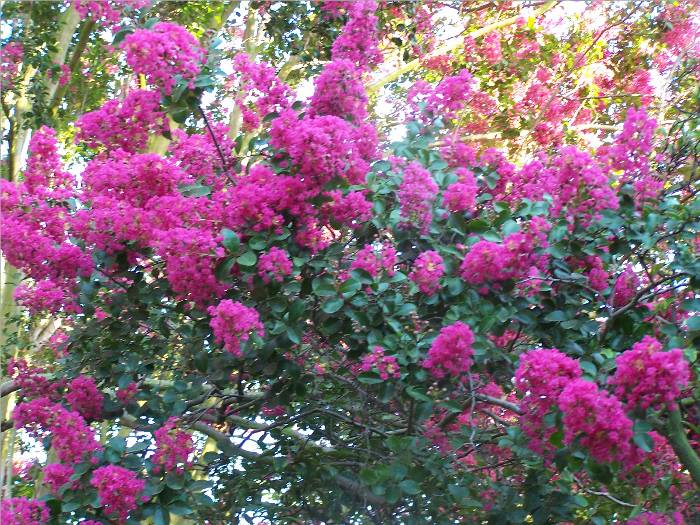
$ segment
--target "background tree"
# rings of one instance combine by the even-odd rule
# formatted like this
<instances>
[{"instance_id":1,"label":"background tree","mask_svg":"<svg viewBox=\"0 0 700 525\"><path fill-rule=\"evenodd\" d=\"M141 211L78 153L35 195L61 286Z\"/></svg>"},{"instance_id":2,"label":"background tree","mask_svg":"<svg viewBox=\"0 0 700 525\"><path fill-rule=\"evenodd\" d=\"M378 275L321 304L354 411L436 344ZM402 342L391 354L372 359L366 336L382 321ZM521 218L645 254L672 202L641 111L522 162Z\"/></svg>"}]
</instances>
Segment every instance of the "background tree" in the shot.
<instances>
[{"instance_id":1,"label":"background tree","mask_svg":"<svg viewBox=\"0 0 700 525\"><path fill-rule=\"evenodd\" d=\"M12 524L95 523L692 523L699 518L698 298L700 203L698 199L698 9L694 3L630 2L298 2L7 2L3 7L2 95L3 105L3 359L8 377L0 386L3 402L2 522Z\"/></svg>"}]
</instances>

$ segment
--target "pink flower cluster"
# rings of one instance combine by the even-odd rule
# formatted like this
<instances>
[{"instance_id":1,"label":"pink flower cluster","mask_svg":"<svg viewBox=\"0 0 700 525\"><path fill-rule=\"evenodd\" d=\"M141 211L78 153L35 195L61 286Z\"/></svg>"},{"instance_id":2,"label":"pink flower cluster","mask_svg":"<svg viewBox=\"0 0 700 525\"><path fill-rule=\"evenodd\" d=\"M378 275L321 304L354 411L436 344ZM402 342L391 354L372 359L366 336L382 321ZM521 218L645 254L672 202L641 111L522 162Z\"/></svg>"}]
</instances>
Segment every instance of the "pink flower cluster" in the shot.
<instances>
[{"instance_id":1,"label":"pink flower cluster","mask_svg":"<svg viewBox=\"0 0 700 525\"><path fill-rule=\"evenodd\" d=\"M154 465L153 473L159 473L162 469L166 472L174 472L181 473L192 464L192 455L194 451L194 446L192 436L188 433L182 430L176 429L177 418L171 417L165 424L154 433L156 451L151 459Z\"/></svg>"},{"instance_id":2,"label":"pink flower cluster","mask_svg":"<svg viewBox=\"0 0 700 525\"><path fill-rule=\"evenodd\" d=\"M333 190L326 193L332 200L331 202L326 204L325 209L329 218L343 225L353 228L361 228L368 221L372 218L372 203L366 199L364 191L351 191L344 195L341 190Z\"/></svg>"},{"instance_id":3,"label":"pink flower cluster","mask_svg":"<svg viewBox=\"0 0 700 525\"><path fill-rule=\"evenodd\" d=\"M21 394L24 399L30 399L40 397L46 397L53 400L58 400L61 396L60 392L61 382L51 381L42 375L46 371L42 368L29 366L24 359L13 359L8 360L7 369L7 373L13 380L18 387Z\"/></svg>"},{"instance_id":4,"label":"pink flower cluster","mask_svg":"<svg viewBox=\"0 0 700 525\"><path fill-rule=\"evenodd\" d=\"M481 285L490 282L494 283L531 276L546 268L547 256L537 254L536 249L547 247L547 233L550 227L546 220L540 217L535 217L529 223L523 224L523 230L506 236L501 243L484 240L477 241L465 255L460 268L460 274L464 280L473 285Z\"/></svg>"},{"instance_id":5,"label":"pink flower cluster","mask_svg":"<svg viewBox=\"0 0 700 525\"><path fill-rule=\"evenodd\" d=\"M260 412L263 416L268 417L278 417L284 415L286 412L286 408L282 405L274 405L264 404L261 408Z\"/></svg>"},{"instance_id":6,"label":"pink flower cluster","mask_svg":"<svg viewBox=\"0 0 700 525\"><path fill-rule=\"evenodd\" d=\"M32 283L28 282L20 283L12 294L18 305L25 307L30 313L53 312L57 312L63 307L71 304L73 298L72 294L63 286L49 280L43 280Z\"/></svg>"},{"instance_id":7,"label":"pink flower cluster","mask_svg":"<svg viewBox=\"0 0 700 525\"><path fill-rule=\"evenodd\" d=\"M128 404L135 396L138 392L138 385L134 382L130 382L126 387L122 388L118 388L115 393L115 396L120 403L124 404Z\"/></svg>"},{"instance_id":8,"label":"pink flower cluster","mask_svg":"<svg viewBox=\"0 0 700 525\"><path fill-rule=\"evenodd\" d=\"M24 181L29 192L43 194L43 189L50 187L56 188L68 186L73 182L73 177L63 169L60 155L58 149L55 130L46 126L42 126L32 136L29 146L29 156L24 174Z\"/></svg>"},{"instance_id":9,"label":"pink flower cluster","mask_svg":"<svg viewBox=\"0 0 700 525\"><path fill-rule=\"evenodd\" d=\"M50 433L52 440L52 448L61 463L71 465L80 462L102 448L95 438L95 434L78 412L69 411L59 404L53 403L48 398L43 397L18 404L13 411L13 419L17 428L24 428L37 439Z\"/></svg>"},{"instance_id":10,"label":"pink flower cluster","mask_svg":"<svg viewBox=\"0 0 700 525\"><path fill-rule=\"evenodd\" d=\"M205 58L205 51L200 46L194 36L181 26L173 23L165 22L159 22L150 29L138 29L125 37L120 46L126 53L126 62L138 74L144 74L150 84L162 88L165 93L169 95L176 83L175 76L180 76L189 83L190 88L194 87L194 79L199 73Z\"/></svg>"},{"instance_id":11,"label":"pink flower cluster","mask_svg":"<svg viewBox=\"0 0 700 525\"><path fill-rule=\"evenodd\" d=\"M476 166L480 164L477 157L477 151L471 146L459 141L458 137L447 136L440 150L441 157L453 168L460 168L467 169L463 166Z\"/></svg>"},{"instance_id":12,"label":"pink flower cluster","mask_svg":"<svg viewBox=\"0 0 700 525\"><path fill-rule=\"evenodd\" d=\"M113 26L119 23L125 8L129 8L133 10L142 8L150 3L151 0L72 0L72 5L82 17L89 17L96 21L100 21L107 26Z\"/></svg>"},{"instance_id":13,"label":"pink flower cluster","mask_svg":"<svg viewBox=\"0 0 700 525\"><path fill-rule=\"evenodd\" d=\"M574 380L580 378L582 374L579 363L556 349L552 348L532 350L520 356L520 362L515 374L514 382L516 389L523 398L521 405L522 414L520 424L524 434L530 438L529 447L534 451L541 454L549 447L548 438L555 430L545 428L544 419L545 415L556 405L557 399L566 386Z\"/></svg>"},{"instance_id":14,"label":"pink flower cluster","mask_svg":"<svg viewBox=\"0 0 700 525\"><path fill-rule=\"evenodd\" d=\"M480 46L479 47L479 54L490 64L495 64L501 61L503 57L502 53L500 35L499 31L495 31L488 34L484 37Z\"/></svg>"},{"instance_id":15,"label":"pink flower cluster","mask_svg":"<svg viewBox=\"0 0 700 525\"><path fill-rule=\"evenodd\" d=\"M684 525L684 520L680 512L675 512L669 516L661 513L653 512L645 512L627 521L626 520L626 525Z\"/></svg>"},{"instance_id":16,"label":"pink flower cluster","mask_svg":"<svg viewBox=\"0 0 700 525\"><path fill-rule=\"evenodd\" d=\"M627 305L636 295L640 282L638 277L632 268L628 265L617 278L613 287L611 305L617 308Z\"/></svg>"},{"instance_id":17,"label":"pink flower cluster","mask_svg":"<svg viewBox=\"0 0 700 525\"><path fill-rule=\"evenodd\" d=\"M347 119L355 123L360 123L367 117L367 97L361 77L361 72L350 60L335 60L327 65L319 76L315 80L315 90L310 102L308 112L310 117L329 115Z\"/></svg>"},{"instance_id":18,"label":"pink flower cluster","mask_svg":"<svg viewBox=\"0 0 700 525\"><path fill-rule=\"evenodd\" d=\"M228 136L228 126L221 123L211 125L219 147L217 150L216 144L209 133L196 133L188 135L184 130L175 130L173 134L174 139L169 148L171 155L170 159L176 162L182 171L188 174L192 180L201 178L205 184L217 190L221 190L225 185L226 177L222 172L229 171L235 160L235 144ZM219 148L223 154L225 166L222 162Z\"/></svg>"},{"instance_id":19,"label":"pink flower cluster","mask_svg":"<svg viewBox=\"0 0 700 525\"><path fill-rule=\"evenodd\" d=\"M98 390L93 379L89 377L80 375L73 379L68 386L68 391L65 397L71 407L79 413L86 421L97 420L101 417L104 397L102 393Z\"/></svg>"},{"instance_id":20,"label":"pink flower cluster","mask_svg":"<svg viewBox=\"0 0 700 525\"><path fill-rule=\"evenodd\" d=\"M671 411L677 399L690 380L690 369L681 349L676 348L669 351L662 351L662 345L654 337L646 336L639 342L634 344L632 349L625 351L616 358L617 369L613 377L609 379L610 384L615 386L615 395L619 398L625 400L629 410L636 407L660 409L665 406Z\"/></svg>"},{"instance_id":21,"label":"pink flower cluster","mask_svg":"<svg viewBox=\"0 0 700 525\"><path fill-rule=\"evenodd\" d=\"M238 181L230 203L238 207L236 220L240 221L242 211L246 216L244 222L257 231L272 227L278 230L286 217L292 217L296 231L295 241L315 253L329 244L329 238L323 228L331 219L354 228L371 217L371 205L360 192L351 192L344 196L328 183L345 182L351 185L363 185L371 162L376 159L378 139L375 127L365 122L367 98L362 85L362 73L382 57L377 48L375 0L359 0L334 7L333 11L347 9L348 19L332 50L332 61L316 81L314 94L306 113L301 117L291 108L283 110L271 123L270 144L279 151L275 156L279 166L287 169L276 174L259 165L253 178L253 170L245 182ZM333 201L319 208L312 203L313 198L330 196Z\"/></svg>"},{"instance_id":22,"label":"pink flower cluster","mask_svg":"<svg viewBox=\"0 0 700 525\"><path fill-rule=\"evenodd\" d=\"M293 264L287 251L273 246L269 251L260 255L257 268L258 274L265 283L269 283L272 278L278 282L282 282L285 276L290 275L293 269Z\"/></svg>"},{"instance_id":23,"label":"pink flower cluster","mask_svg":"<svg viewBox=\"0 0 700 525\"><path fill-rule=\"evenodd\" d=\"M631 442L634 433L632 421L627 417L623 405L617 398L598 388L595 383L581 379L575 379L566 386L558 398L558 405L563 414L564 440L567 445L577 444L586 449L595 460L601 462L626 461L635 451Z\"/></svg>"},{"instance_id":24,"label":"pink flower cluster","mask_svg":"<svg viewBox=\"0 0 700 525\"><path fill-rule=\"evenodd\" d=\"M362 357L361 369L366 372L370 371L374 369L380 376L382 380L387 380L391 377L399 380L401 376L400 368L395 357L385 355L383 347L375 346L369 354Z\"/></svg>"},{"instance_id":25,"label":"pink flower cluster","mask_svg":"<svg viewBox=\"0 0 700 525\"><path fill-rule=\"evenodd\" d=\"M432 220L432 206L438 191L438 187L429 171L424 168L417 161L411 161L404 169L403 181L399 187L397 195L399 201L402 226L412 226L417 228L423 233L428 233Z\"/></svg>"},{"instance_id":26,"label":"pink flower cluster","mask_svg":"<svg viewBox=\"0 0 700 525\"><path fill-rule=\"evenodd\" d=\"M443 194L443 204L446 209L453 213L470 212L474 211L476 197L478 189L476 179L474 175L469 169L459 167L456 171L458 177L458 181L448 186Z\"/></svg>"},{"instance_id":27,"label":"pink flower cluster","mask_svg":"<svg viewBox=\"0 0 700 525\"><path fill-rule=\"evenodd\" d=\"M18 302L33 312L45 310L56 311L63 308L67 311L75 311L80 308L73 302L76 276L89 274L93 268L92 258L71 242L67 228L68 218L63 200L73 195L73 178L63 170L55 138L55 132L50 128L42 127L32 137L29 147L30 156L25 173L25 182L17 184L5 179L0 179L0 205L3 215L3 226L0 246L8 262L25 273L32 280L22 284L14 291Z\"/></svg>"},{"instance_id":28,"label":"pink flower cluster","mask_svg":"<svg viewBox=\"0 0 700 525\"><path fill-rule=\"evenodd\" d=\"M576 113L577 109L582 108L579 100L562 97L561 88L554 79L554 70L539 66L528 79L529 85L517 90L516 98L518 99L513 109L518 116L514 118L533 118L537 123L533 130L533 138L541 145L547 147L561 143L564 136L564 130L562 124L565 118L572 118L576 114L578 118L586 114L582 111Z\"/></svg>"},{"instance_id":29,"label":"pink flower cluster","mask_svg":"<svg viewBox=\"0 0 700 525\"><path fill-rule=\"evenodd\" d=\"M654 146L654 133L656 129L656 120L648 116L644 108L637 110L632 107L628 111L622 130L615 139L612 145L601 147L599 151L600 156L610 169L623 171L619 182L633 184L635 200L639 206L644 202L656 198L663 188L663 182L654 176L651 171L650 160Z\"/></svg>"},{"instance_id":30,"label":"pink flower cluster","mask_svg":"<svg viewBox=\"0 0 700 525\"><path fill-rule=\"evenodd\" d=\"M416 259L409 277L418 287L420 292L430 296L437 292L440 287L440 278L444 275L445 271L442 258L438 252L430 250L420 254Z\"/></svg>"},{"instance_id":31,"label":"pink flower cluster","mask_svg":"<svg viewBox=\"0 0 700 525\"><path fill-rule=\"evenodd\" d=\"M609 179L589 154L572 146L565 146L560 149L557 155L548 160L543 156L525 165L508 180L512 185L508 199L515 200L526 198L536 201L541 200L543 193L552 196L550 215L554 217L564 216L572 226L577 221L585 227L605 209L616 210L619 206L617 195L611 187Z\"/></svg>"},{"instance_id":32,"label":"pink flower cluster","mask_svg":"<svg viewBox=\"0 0 700 525\"><path fill-rule=\"evenodd\" d=\"M138 478L135 472L116 465L106 465L95 470L92 475L90 484L97 489L100 504L107 514L114 515L120 524L126 521L130 513L138 507L139 499L145 487L145 481Z\"/></svg>"},{"instance_id":33,"label":"pink flower cluster","mask_svg":"<svg viewBox=\"0 0 700 525\"><path fill-rule=\"evenodd\" d=\"M544 348L530 351L520 356L519 366L515 373L514 382L516 389L528 399L538 403L544 403L551 406L565 387L572 381L581 377L582 373L578 362L564 354L556 348Z\"/></svg>"},{"instance_id":34,"label":"pink flower cluster","mask_svg":"<svg viewBox=\"0 0 700 525\"><path fill-rule=\"evenodd\" d=\"M421 57L421 65L427 69L432 70L443 75L449 74L453 69L452 56L448 55L425 55Z\"/></svg>"},{"instance_id":35,"label":"pink flower cluster","mask_svg":"<svg viewBox=\"0 0 700 525\"><path fill-rule=\"evenodd\" d=\"M161 112L159 92L144 90L132 90L123 101L115 100L108 100L100 109L85 113L75 122L78 129L75 141L84 141L90 148L104 147L108 149L119 148L129 152L136 152L145 148L150 134L160 134L166 124L166 116Z\"/></svg>"},{"instance_id":36,"label":"pink flower cluster","mask_svg":"<svg viewBox=\"0 0 700 525\"><path fill-rule=\"evenodd\" d=\"M273 112L280 112L290 107L292 102L292 92L289 86L280 80L277 76L274 68L267 64L259 64L251 61L249 56L245 53L239 53L234 58L234 68L240 76L240 83L237 90L236 99L242 110L246 129L252 130L258 127L262 118ZM252 106L251 110L248 105Z\"/></svg>"},{"instance_id":37,"label":"pink flower cluster","mask_svg":"<svg viewBox=\"0 0 700 525\"><path fill-rule=\"evenodd\" d=\"M441 117L447 119L454 119L461 110L465 108L474 90L474 80L472 75L464 68L456 75L445 77L438 85L434 87L424 81L418 81L409 89L408 96L409 105L416 111L420 110L423 103L426 110L433 117Z\"/></svg>"},{"instance_id":38,"label":"pink flower cluster","mask_svg":"<svg viewBox=\"0 0 700 525\"><path fill-rule=\"evenodd\" d=\"M643 488L655 485L664 477L669 477L682 478L682 467L672 447L666 438L654 431L650 431L648 435L652 438L654 445L650 453L644 453L642 457L643 461L634 465L629 465L625 472L628 479L633 480L636 486Z\"/></svg>"},{"instance_id":39,"label":"pink flower cluster","mask_svg":"<svg viewBox=\"0 0 700 525\"><path fill-rule=\"evenodd\" d=\"M73 474L75 470L71 466L58 463L52 463L43 468L43 481L49 488L54 495L59 492L60 488L69 483L70 483L70 478Z\"/></svg>"},{"instance_id":40,"label":"pink flower cluster","mask_svg":"<svg viewBox=\"0 0 700 525\"><path fill-rule=\"evenodd\" d=\"M447 376L458 377L469 372L472 362L474 337L471 328L465 323L459 321L441 329L439 334L433 342L428 352L427 358L423 361L422 366L428 370L434 378L441 379Z\"/></svg>"},{"instance_id":41,"label":"pink flower cluster","mask_svg":"<svg viewBox=\"0 0 700 525\"><path fill-rule=\"evenodd\" d=\"M355 258L350 265L350 269L361 269L367 272L374 278L378 277L383 269L389 277L395 275L396 257L396 251L394 247L387 243L383 245L377 246L369 244L364 247L356 253Z\"/></svg>"},{"instance_id":42,"label":"pink flower cluster","mask_svg":"<svg viewBox=\"0 0 700 525\"><path fill-rule=\"evenodd\" d=\"M273 121L270 134L273 147L285 150L310 189L321 190L325 184L337 177L347 180L351 184L363 184L369 168L369 161L376 157L377 133L371 125L355 127L345 120L335 116L307 117L299 120L293 111L286 111Z\"/></svg>"},{"instance_id":43,"label":"pink flower cluster","mask_svg":"<svg viewBox=\"0 0 700 525\"><path fill-rule=\"evenodd\" d=\"M328 16L332 18L337 18L348 11L349 7L353 4L353 0L321 0L318 2L321 10L323 12Z\"/></svg>"},{"instance_id":44,"label":"pink flower cluster","mask_svg":"<svg viewBox=\"0 0 700 525\"><path fill-rule=\"evenodd\" d=\"M50 516L46 505L43 501L31 500L23 497L5 498L0 503L0 522L4 525L43 525L48 522Z\"/></svg>"},{"instance_id":45,"label":"pink flower cluster","mask_svg":"<svg viewBox=\"0 0 700 525\"><path fill-rule=\"evenodd\" d=\"M21 43L17 42L9 42L0 49L0 89L4 92L11 90L23 59L24 49Z\"/></svg>"},{"instance_id":46,"label":"pink flower cluster","mask_svg":"<svg viewBox=\"0 0 700 525\"><path fill-rule=\"evenodd\" d=\"M591 287L599 292L603 292L608 287L609 279L609 273L604 268L603 262L601 258L597 256L586 256L584 260L587 269L586 271Z\"/></svg>"},{"instance_id":47,"label":"pink flower cluster","mask_svg":"<svg viewBox=\"0 0 700 525\"><path fill-rule=\"evenodd\" d=\"M689 2L680 2L664 5L663 9L658 18L659 26L666 30L661 39L672 54L678 56L687 53L689 57L697 58L700 53L700 44L698 41L698 35L700 35L700 21L697 16L696 9L696 4L691 1Z\"/></svg>"},{"instance_id":48,"label":"pink flower cluster","mask_svg":"<svg viewBox=\"0 0 700 525\"><path fill-rule=\"evenodd\" d=\"M225 292L227 286L217 281L215 273L217 261L225 255L223 248L218 244L212 232L203 229L185 228L174 228L161 233L156 242L156 246L166 263L166 274L173 290L177 295L179 299L189 300L201 306L210 303Z\"/></svg>"},{"instance_id":49,"label":"pink flower cluster","mask_svg":"<svg viewBox=\"0 0 700 525\"><path fill-rule=\"evenodd\" d=\"M377 8L376 0L356 0L344 4L348 11L348 20L341 33L334 42L332 48L332 57L333 61L347 59L361 69L369 69L382 62L382 54L378 47L377 18L374 14Z\"/></svg>"},{"instance_id":50,"label":"pink flower cluster","mask_svg":"<svg viewBox=\"0 0 700 525\"><path fill-rule=\"evenodd\" d=\"M260 337L264 337L264 327L256 310L248 307L239 302L234 302L228 299L222 301L216 306L210 307L208 311L212 318L210 322L216 343L223 344L226 350L238 358L242 355L241 344L249 339L252 333L257 333Z\"/></svg>"},{"instance_id":51,"label":"pink flower cluster","mask_svg":"<svg viewBox=\"0 0 700 525\"><path fill-rule=\"evenodd\" d=\"M98 158L90 162L83 173L84 180L86 187L86 194L89 198L104 197L126 201L130 206L142 208L146 207L150 199L175 194L178 189L178 185L189 180L189 176L182 171L170 160L153 153L131 154L122 150L117 150L108 158Z\"/></svg>"}]
</instances>

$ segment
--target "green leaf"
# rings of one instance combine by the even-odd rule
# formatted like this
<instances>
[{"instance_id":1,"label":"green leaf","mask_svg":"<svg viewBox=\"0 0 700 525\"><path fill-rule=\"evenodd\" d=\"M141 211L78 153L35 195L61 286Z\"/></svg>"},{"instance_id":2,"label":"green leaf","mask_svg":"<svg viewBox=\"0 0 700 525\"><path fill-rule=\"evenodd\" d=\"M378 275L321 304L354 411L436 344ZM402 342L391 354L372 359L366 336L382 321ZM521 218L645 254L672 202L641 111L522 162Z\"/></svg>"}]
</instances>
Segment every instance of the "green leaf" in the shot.
<instances>
[{"instance_id":1,"label":"green leaf","mask_svg":"<svg viewBox=\"0 0 700 525\"><path fill-rule=\"evenodd\" d=\"M350 298L358 291L362 288L362 283L355 279L351 277L342 283L339 288L339 292L346 298Z\"/></svg>"},{"instance_id":2,"label":"green leaf","mask_svg":"<svg viewBox=\"0 0 700 525\"><path fill-rule=\"evenodd\" d=\"M404 464L400 463L394 463L390 466L390 470L392 477L396 480L400 480L404 478L408 472L408 468Z\"/></svg>"},{"instance_id":3,"label":"green leaf","mask_svg":"<svg viewBox=\"0 0 700 525\"><path fill-rule=\"evenodd\" d=\"M402 491L403 492L409 495L415 495L419 493L421 489L419 484L412 480L404 480L399 483L399 486Z\"/></svg>"},{"instance_id":4,"label":"green leaf","mask_svg":"<svg viewBox=\"0 0 700 525\"><path fill-rule=\"evenodd\" d=\"M574 503L578 506L580 507L587 508L589 504L588 500L586 498L579 494L578 494L573 497L573 499Z\"/></svg>"},{"instance_id":5,"label":"green leaf","mask_svg":"<svg viewBox=\"0 0 700 525\"><path fill-rule=\"evenodd\" d=\"M359 477L365 484L370 485L374 484L377 479L377 477L374 470L370 468L364 468L359 472Z\"/></svg>"},{"instance_id":6,"label":"green leaf","mask_svg":"<svg viewBox=\"0 0 700 525\"><path fill-rule=\"evenodd\" d=\"M231 278L231 272L236 261L233 257L227 257L220 262L217 266L215 272L216 279L220 281L225 281Z\"/></svg>"},{"instance_id":7,"label":"green leaf","mask_svg":"<svg viewBox=\"0 0 700 525\"><path fill-rule=\"evenodd\" d=\"M636 420L634 424L634 432L637 433L645 433L651 431L653 428L651 424L644 420Z\"/></svg>"},{"instance_id":8,"label":"green leaf","mask_svg":"<svg viewBox=\"0 0 700 525\"><path fill-rule=\"evenodd\" d=\"M117 47L124 39L128 35L134 32L134 29L131 27L127 27L122 29L115 34L113 38L112 46Z\"/></svg>"},{"instance_id":9,"label":"green leaf","mask_svg":"<svg viewBox=\"0 0 700 525\"><path fill-rule=\"evenodd\" d=\"M430 402L433 400L429 397L424 393L411 386L408 386L405 391L407 395L419 401Z\"/></svg>"},{"instance_id":10,"label":"green leaf","mask_svg":"<svg viewBox=\"0 0 700 525\"><path fill-rule=\"evenodd\" d=\"M256 255L252 251L247 251L236 259L239 265L246 267L250 267L255 265L257 261Z\"/></svg>"},{"instance_id":11,"label":"green leaf","mask_svg":"<svg viewBox=\"0 0 700 525\"><path fill-rule=\"evenodd\" d=\"M682 302L680 306L682 310L689 311L700 311L700 299L696 298L692 299L688 299Z\"/></svg>"},{"instance_id":12,"label":"green leaf","mask_svg":"<svg viewBox=\"0 0 700 525\"><path fill-rule=\"evenodd\" d=\"M136 452L140 452L146 450L150 447L150 443L147 441L141 441L132 445L128 448L128 452L132 453Z\"/></svg>"},{"instance_id":13,"label":"green leaf","mask_svg":"<svg viewBox=\"0 0 700 525\"><path fill-rule=\"evenodd\" d=\"M264 237L257 236L250 239L247 244L251 248L257 251L263 251L267 246L267 241Z\"/></svg>"},{"instance_id":14,"label":"green leaf","mask_svg":"<svg viewBox=\"0 0 700 525\"><path fill-rule=\"evenodd\" d=\"M120 454L126 452L126 438L121 436L116 436L109 439L108 446Z\"/></svg>"},{"instance_id":15,"label":"green leaf","mask_svg":"<svg viewBox=\"0 0 700 525\"><path fill-rule=\"evenodd\" d=\"M198 504L204 506L214 506L216 503L211 497L203 493L198 493L194 494L194 499L197 503Z\"/></svg>"},{"instance_id":16,"label":"green leaf","mask_svg":"<svg viewBox=\"0 0 700 525\"><path fill-rule=\"evenodd\" d=\"M152 29L154 25L161 21L156 17L152 17L147 19L144 23L144 27L147 29Z\"/></svg>"},{"instance_id":17,"label":"green leaf","mask_svg":"<svg viewBox=\"0 0 700 525\"><path fill-rule=\"evenodd\" d=\"M407 316L411 314L416 311L416 305L412 303L404 303L397 309L396 314L396 315L401 316Z\"/></svg>"},{"instance_id":18,"label":"green leaf","mask_svg":"<svg viewBox=\"0 0 700 525\"><path fill-rule=\"evenodd\" d=\"M184 185L179 187L179 190L182 195L186 197L200 197L208 195L211 193L211 188L208 186L200 184L194 184L190 185ZM188 111L185 115L185 119L189 115Z\"/></svg>"},{"instance_id":19,"label":"green leaf","mask_svg":"<svg viewBox=\"0 0 700 525\"><path fill-rule=\"evenodd\" d=\"M203 75L198 77L195 81L194 85L197 87L206 87L211 86L215 84L215 80L209 75Z\"/></svg>"},{"instance_id":20,"label":"green leaf","mask_svg":"<svg viewBox=\"0 0 700 525\"><path fill-rule=\"evenodd\" d=\"M315 295L320 297L329 296L333 296L337 294L335 286L331 278L326 276L315 278L312 282L312 289Z\"/></svg>"},{"instance_id":21,"label":"green leaf","mask_svg":"<svg viewBox=\"0 0 700 525\"><path fill-rule=\"evenodd\" d=\"M289 320L292 321L299 319L306 310L306 305L304 301L300 299L295 299L290 305L288 309L289 315Z\"/></svg>"},{"instance_id":22,"label":"green leaf","mask_svg":"<svg viewBox=\"0 0 700 525\"><path fill-rule=\"evenodd\" d=\"M203 455L203 459L205 464L209 464L221 459L221 457L219 453L211 451L208 452L207 452Z\"/></svg>"},{"instance_id":23,"label":"green leaf","mask_svg":"<svg viewBox=\"0 0 700 525\"><path fill-rule=\"evenodd\" d=\"M193 511L193 509L184 503L180 502L174 502L168 505L168 509L171 513L176 514L182 516L190 515Z\"/></svg>"},{"instance_id":24,"label":"green leaf","mask_svg":"<svg viewBox=\"0 0 700 525\"><path fill-rule=\"evenodd\" d=\"M343 307L344 301L342 298L332 298L323 303L322 309L325 313L332 314L337 312Z\"/></svg>"},{"instance_id":25,"label":"green leaf","mask_svg":"<svg viewBox=\"0 0 700 525\"><path fill-rule=\"evenodd\" d=\"M458 502L468 497L469 496L469 492L468 488L460 485L451 484L447 486L450 493Z\"/></svg>"},{"instance_id":26,"label":"green leaf","mask_svg":"<svg viewBox=\"0 0 700 525\"><path fill-rule=\"evenodd\" d=\"M240 240L237 234L231 230L226 228L221 231L223 238L222 245L230 252L236 253L240 245Z\"/></svg>"},{"instance_id":27,"label":"green leaf","mask_svg":"<svg viewBox=\"0 0 700 525\"><path fill-rule=\"evenodd\" d=\"M156 509L153 517L153 521L154 525L168 525L170 521L170 516L168 511L164 507L159 505Z\"/></svg>"},{"instance_id":28,"label":"green leaf","mask_svg":"<svg viewBox=\"0 0 700 525\"><path fill-rule=\"evenodd\" d=\"M293 344L300 344L301 342L301 336L300 332L297 328L293 327L288 327L287 332L287 336Z\"/></svg>"},{"instance_id":29,"label":"green leaf","mask_svg":"<svg viewBox=\"0 0 700 525\"><path fill-rule=\"evenodd\" d=\"M520 226L514 220L510 219L509 219L502 225L501 230L502 231L504 235L509 235L517 232L520 230Z\"/></svg>"},{"instance_id":30,"label":"green leaf","mask_svg":"<svg viewBox=\"0 0 700 525\"><path fill-rule=\"evenodd\" d=\"M367 384L371 384L369 385L382 383L385 381L373 373L361 373L357 378L360 383Z\"/></svg>"},{"instance_id":31,"label":"green leaf","mask_svg":"<svg viewBox=\"0 0 700 525\"><path fill-rule=\"evenodd\" d=\"M691 317L686 321L686 325L689 331L693 332L698 331L700 331L700 316L694 316L696 317Z\"/></svg>"},{"instance_id":32,"label":"green leaf","mask_svg":"<svg viewBox=\"0 0 700 525\"><path fill-rule=\"evenodd\" d=\"M564 311L560 310L555 310L544 317L545 322L546 321L555 322L559 322L564 321L568 319L568 317Z\"/></svg>"},{"instance_id":33,"label":"green leaf","mask_svg":"<svg viewBox=\"0 0 700 525\"><path fill-rule=\"evenodd\" d=\"M64 502L61 507L61 511L64 512L71 512L76 510L80 508L83 504L80 500L76 500L68 502Z\"/></svg>"},{"instance_id":34,"label":"green leaf","mask_svg":"<svg viewBox=\"0 0 700 525\"><path fill-rule=\"evenodd\" d=\"M581 369L589 375L595 377L597 373L597 369L595 365L592 363L588 361L580 361L580 365Z\"/></svg>"},{"instance_id":35,"label":"green leaf","mask_svg":"<svg viewBox=\"0 0 700 525\"><path fill-rule=\"evenodd\" d=\"M651 452L654 447L654 442L652 437L648 433L644 432L642 433L637 433L633 436L633 440L635 444L645 452Z\"/></svg>"}]
</instances>

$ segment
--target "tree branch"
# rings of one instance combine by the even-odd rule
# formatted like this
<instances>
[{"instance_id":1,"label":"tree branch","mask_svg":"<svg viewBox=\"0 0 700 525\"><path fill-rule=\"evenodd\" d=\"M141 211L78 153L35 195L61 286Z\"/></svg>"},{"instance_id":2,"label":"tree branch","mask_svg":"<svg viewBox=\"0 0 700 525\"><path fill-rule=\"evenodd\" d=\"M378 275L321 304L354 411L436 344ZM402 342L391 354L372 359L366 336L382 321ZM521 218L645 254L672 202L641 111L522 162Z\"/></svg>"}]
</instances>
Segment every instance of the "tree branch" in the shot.
<instances>
[{"instance_id":1,"label":"tree branch","mask_svg":"<svg viewBox=\"0 0 700 525\"><path fill-rule=\"evenodd\" d=\"M94 19L89 19L84 22L80 32L80 36L72 55L69 67L71 75L75 74L78 70L80 63L80 59L86 47L95 24ZM55 90L49 104L49 110L55 113L56 110L60 102L68 89L69 83L67 82L55 89Z\"/></svg>"},{"instance_id":2,"label":"tree branch","mask_svg":"<svg viewBox=\"0 0 700 525\"><path fill-rule=\"evenodd\" d=\"M475 397L479 400L486 403L491 404L502 407L512 411L517 414L522 414L522 411L519 406L506 400L482 394L476 394Z\"/></svg>"},{"instance_id":3,"label":"tree branch","mask_svg":"<svg viewBox=\"0 0 700 525\"><path fill-rule=\"evenodd\" d=\"M665 432L667 438L671 446L682 464L688 471L698 488L700 488L700 458L687 439L686 432L683 427L683 423L679 409L676 406L669 414Z\"/></svg>"}]
</instances>

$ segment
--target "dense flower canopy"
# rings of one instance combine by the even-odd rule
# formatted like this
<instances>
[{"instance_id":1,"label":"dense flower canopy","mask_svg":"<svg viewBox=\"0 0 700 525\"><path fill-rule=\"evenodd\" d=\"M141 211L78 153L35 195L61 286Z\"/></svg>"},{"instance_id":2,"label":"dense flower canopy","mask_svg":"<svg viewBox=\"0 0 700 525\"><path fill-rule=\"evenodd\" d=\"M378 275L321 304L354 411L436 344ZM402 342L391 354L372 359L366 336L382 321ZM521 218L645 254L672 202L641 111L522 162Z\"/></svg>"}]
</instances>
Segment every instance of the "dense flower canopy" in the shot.
<instances>
[{"instance_id":1,"label":"dense flower canopy","mask_svg":"<svg viewBox=\"0 0 700 525\"><path fill-rule=\"evenodd\" d=\"M358 0L208 2L74 0L63 2L5 2L1 62L4 155L0 183L2 275L0 520L11 525L83 525L285 523L691 524L700 519L700 457L700 188L698 162L700 7L695 1L587 2L502 2Z\"/></svg>"}]
</instances>

